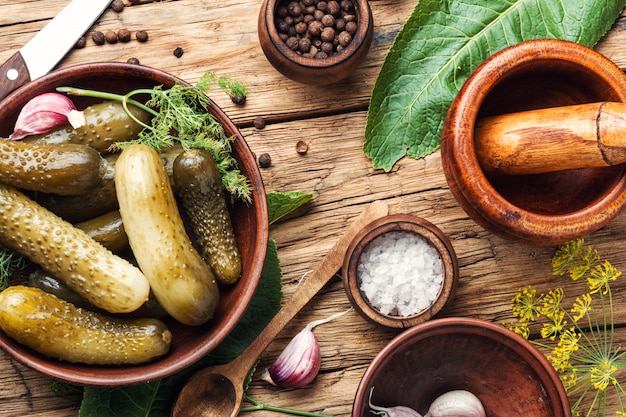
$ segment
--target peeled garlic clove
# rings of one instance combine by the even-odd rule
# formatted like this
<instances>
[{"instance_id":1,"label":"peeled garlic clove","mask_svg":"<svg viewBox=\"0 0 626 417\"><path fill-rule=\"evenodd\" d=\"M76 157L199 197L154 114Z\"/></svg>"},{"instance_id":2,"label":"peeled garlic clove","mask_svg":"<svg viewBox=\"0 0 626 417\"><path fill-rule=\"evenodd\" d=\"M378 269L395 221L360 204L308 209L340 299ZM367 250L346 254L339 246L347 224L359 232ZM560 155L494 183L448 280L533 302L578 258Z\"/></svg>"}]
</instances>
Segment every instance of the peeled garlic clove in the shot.
<instances>
[{"instance_id":1,"label":"peeled garlic clove","mask_svg":"<svg viewBox=\"0 0 626 417\"><path fill-rule=\"evenodd\" d=\"M374 388L373 386L370 390L369 400L368 404L372 413L384 417L423 417L418 412L414 410L409 407L403 406L383 407L372 404L371 399Z\"/></svg>"},{"instance_id":2,"label":"peeled garlic clove","mask_svg":"<svg viewBox=\"0 0 626 417\"><path fill-rule=\"evenodd\" d=\"M78 111L71 100L67 97L61 94L55 93L43 93L30 100L22 109L17 119L13 132L8 138L15 140L21 139L29 135L46 133L56 127L65 124L69 123L75 128L83 126L86 122L83 112Z\"/></svg>"},{"instance_id":3,"label":"peeled garlic clove","mask_svg":"<svg viewBox=\"0 0 626 417\"><path fill-rule=\"evenodd\" d=\"M477 397L468 391L462 390L454 390L443 394L435 399L431 405L428 412L424 417L486 417L483 405Z\"/></svg>"},{"instance_id":4,"label":"peeled garlic clove","mask_svg":"<svg viewBox=\"0 0 626 417\"><path fill-rule=\"evenodd\" d=\"M307 326L293 338L271 366L267 370L261 378L272 384L285 388L300 388L312 382L318 373L320 368L321 356L319 346L315 337L310 327Z\"/></svg>"}]
</instances>

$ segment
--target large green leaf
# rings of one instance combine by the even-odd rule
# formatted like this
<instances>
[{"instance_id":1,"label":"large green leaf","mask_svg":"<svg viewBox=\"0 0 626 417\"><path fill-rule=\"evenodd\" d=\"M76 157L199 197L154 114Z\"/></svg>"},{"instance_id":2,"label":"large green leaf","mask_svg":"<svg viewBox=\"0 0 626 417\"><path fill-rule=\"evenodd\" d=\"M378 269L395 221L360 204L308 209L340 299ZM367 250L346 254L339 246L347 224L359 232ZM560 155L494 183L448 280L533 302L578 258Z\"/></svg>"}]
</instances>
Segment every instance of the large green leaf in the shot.
<instances>
[{"instance_id":1,"label":"large green leaf","mask_svg":"<svg viewBox=\"0 0 626 417\"><path fill-rule=\"evenodd\" d=\"M522 41L540 38L553 38L573 41L591 47L607 32L626 4L624 0L421 0L396 38L385 60L373 89L365 132L364 152L371 159L374 167L389 171L398 160L405 156L420 158L438 149L445 116L454 97L474 69L495 52Z\"/></svg>"}]
</instances>

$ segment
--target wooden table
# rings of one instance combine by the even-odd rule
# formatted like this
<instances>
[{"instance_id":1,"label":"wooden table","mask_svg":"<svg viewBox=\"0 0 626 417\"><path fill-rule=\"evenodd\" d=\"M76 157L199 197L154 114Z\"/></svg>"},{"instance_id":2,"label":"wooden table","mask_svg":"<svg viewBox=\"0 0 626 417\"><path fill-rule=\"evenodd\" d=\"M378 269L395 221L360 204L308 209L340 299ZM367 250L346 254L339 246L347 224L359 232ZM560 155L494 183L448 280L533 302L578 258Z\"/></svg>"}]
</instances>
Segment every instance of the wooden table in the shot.
<instances>
[{"instance_id":1,"label":"wooden table","mask_svg":"<svg viewBox=\"0 0 626 417\"><path fill-rule=\"evenodd\" d=\"M403 159L388 173L374 170L362 151L369 94L390 45L417 2L413 0L370 0L375 22L375 36L367 60L352 77L335 87L302 86L283 77L268 63L258 43L256 25L261 0L194 0L158 1L144 0L132 5L126 0L126 7L120 14L108 9L93 28L100 30L147 30L149 42L96 46L90 40L85 48L71 51L59 66L96 61L125 61L132 57L149 66L160 68L193 83L206 71L228 74L245 81L251 90L245 106L234 105L228 97L218 93L212 97L239 126L255 154L270 153L273 166L261 170L267 190L314 192L317 196L307 213L272 227L270 236L277 241L284 278L285 297L290 297L300 278L313 268L366 203L379 199L389 202L391 213L408 213L420 216L439 226L451 239L460 262L460 285L453 305L445 312L445 316L465 316L500 322L510 318L510 301L519 287L530 284L542 289L555 287L557 278L551 276L550 261L555 248L530 247L509 242L479 227L464 213L449 190L442 171L439 151L421 160ZM313 384L302 390L283 390L269 386L255 377L250 390L251 397L265 403L349 417L353 397L361 377L373 357L398 333L371 325L353 311L336 322L315 329L322 351L321 372ZM0 416L76 417L81 397L57 395L48 389L50 379L18 363L0 351ZM8 58L65 5L65 1L0 1L0 63ZM328 284L271 345L258 369L264 369L306 323L350 307L339 278ZM586 239L619 268L625 271L626 215L622 215ZM595 48L626 69L626 16L621 17L607 36ZM300 138L308 143L308 154L299 156L294 147ZM617 305L625 304L624 282L617 284ZM265 129L257 130L252 123L258 115L268 121ZM618 311L618 322L626 324L626 308ZM172 54L177 46L185 52L179 59ZM619 340L626 343L626 331L618 330ZM254 412L254 416L272 416L273 412Z\"/></svg>"}]
</instances>

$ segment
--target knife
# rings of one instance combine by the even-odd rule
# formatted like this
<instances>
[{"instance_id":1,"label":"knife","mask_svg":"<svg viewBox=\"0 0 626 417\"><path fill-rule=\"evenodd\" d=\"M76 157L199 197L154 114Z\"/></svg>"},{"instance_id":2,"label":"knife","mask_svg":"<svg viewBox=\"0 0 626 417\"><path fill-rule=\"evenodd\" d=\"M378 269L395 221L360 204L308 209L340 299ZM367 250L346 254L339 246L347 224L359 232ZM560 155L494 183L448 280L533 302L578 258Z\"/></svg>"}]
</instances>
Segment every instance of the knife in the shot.
<instances>
[{"instance_id":1,"label":"knife","mask_svg":"<svg viewBox=\"0 0 626 417\"><path fill-rule=\"evenodd\" d=\"M0 66L0 100L19 87L46 74L55 67L58 62L66 55L79 39L93 24L109 5L112 0L73 0L25 45Z\"/></svg>"}]
</instances>

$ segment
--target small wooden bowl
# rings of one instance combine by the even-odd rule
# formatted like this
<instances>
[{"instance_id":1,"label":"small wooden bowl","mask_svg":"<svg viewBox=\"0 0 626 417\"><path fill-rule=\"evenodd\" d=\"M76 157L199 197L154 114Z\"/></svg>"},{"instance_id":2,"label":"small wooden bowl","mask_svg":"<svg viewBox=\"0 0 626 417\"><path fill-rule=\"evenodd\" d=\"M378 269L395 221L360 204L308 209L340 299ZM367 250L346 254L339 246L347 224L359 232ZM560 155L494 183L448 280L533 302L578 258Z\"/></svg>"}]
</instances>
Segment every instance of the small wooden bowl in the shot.
<instances>
[{"instance_id":1,"label":"small wooden bowl","mask_svg":"<svg viewBox=\"0 0 626 417\"><path fill-rule=\"evenodd\" d=\"M377 220L369 224L355 236L347 250L342 269L342 276L346 293L354 308L366 319L377 324L392 328L407 328L429 320L443 310L446 305L452 300L457 284L459 272L457 257L450 241L439 228L426 220L415 216L404 214L394 214ZM361 280L357 270L363 253L371 242L377 238L389 232L410 232L421 238L435 249L442 261L443 281L436 297L428 307L412 315L404 316L385 314L372 305L361 289Z\"/></svg>"},{"instance_id":2,"label":"small wooden bowl","mask_svg":"<svg viewBox=\"0 0 626 417\"><path fill-rule=\"evenodd\" d=\"M281 0L264 0L261 7L258 20L258 33L260 44L265 55L270 62L280 73L293 80L301 83L315 85L326 85L335 83L351 75L354 71L364 60L369 50L373 36L374 24L371 10L367 0L354 0L355 5L358 28L351 42L339 53L334 54L327 58L320 59L301 55L290 49L280 37L275 23L276 9Z\"/></svg>"},{"instance_id":3,"label":"small wooden bowl","mask_svg":"<svg viewBox=\"0 0 626 417\"><path fill-rule=\"evenodd\" d=\"M442 133L441 156L444 172L451 190L461 207L481 226L509 240L535 245L556 245L592 233L605 225L622 211L626 202L626 173L623 165L609 167L571 170L531 175L502 175L485 173L481 168L475 152L474 133L477 120L484 117L535 109L605 101L622 102L626 101L626 78L619 68L607 58L591 49L575 43L557 40L535 40L521 43L496 53L476 69L461 89L449 109Z\"/></svg>"},{"instance_id":4,"label":"small wooden bowl","mask_svg":"<svg viewBox=\"0 0 626 417\"><path fill-rule=\"evenodd\" d=\"M99 366L65 362L43 356L25 346L18 343L0 331L0 347L18 361L49 376L73 383L97 386L115 386L135 384L156 380L175 373L193 364L219 345L237 324L246 310L257 288L263 268L269 236L267 205L262 179L253 154L236 126L218 106L211 102L208 110L223 126L227 135L233 137L233 156L237 159L240 168L252 184L253 192L251 205L239 202L230 208L237 242L242 256L243 272L238 282L231 286L220 288L220 300L213 319L203 325L194 327L183 325L171 319L164 319L173 335L171 348L168 354L151 362L136 365L118 366ZM57 86L70 86L125 94L136 88L149 88L159 85L169 88L176 83L187 85L183 80L165 72L147 67L120 63L91 63L57 70L22 87L5 98L0 104L0 134L6 137L12 132L18 113L28 100L40 94L53 91ZM80 110L103 99L72 96L72 100Z\"/></svg>"},{"instance_id":5,"label":"small wooden bowl","mask_svg":"<svg viewBox=\"0 0 626 417\"><path fill-rule=\"evenodd\" d=\"M372 361L363 376L356 392L351 417L368 417L372 415L368 403L372 386L372 404L385 407L400 406L409 407L424 415L435 398L446 392L457 389L466 390L472 393L481 401L487 416L514 417L572 417L566 392L555 370L543 354L526 340L499 324L473 318L443 318L429 321L402 332L384 347Z\"/></svg>"}]
</instances>

